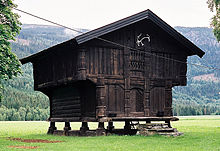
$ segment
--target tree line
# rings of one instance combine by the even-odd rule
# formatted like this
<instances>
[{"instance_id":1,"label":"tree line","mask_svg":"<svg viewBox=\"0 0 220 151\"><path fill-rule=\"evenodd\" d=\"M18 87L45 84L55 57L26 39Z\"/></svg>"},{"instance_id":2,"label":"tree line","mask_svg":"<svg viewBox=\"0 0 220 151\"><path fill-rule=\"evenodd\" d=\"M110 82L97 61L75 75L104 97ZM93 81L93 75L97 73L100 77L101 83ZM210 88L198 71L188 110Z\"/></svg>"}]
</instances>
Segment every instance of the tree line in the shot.
<instances>
[{"instance_id":1,"label":"tree line","mask_svg":"<svg viewBox=\"0 0 220 151\"><path fill-rule=\"evenodd\" d=\"M220 107L211 105L205 106L207 105L198 105L194 106L184 105L174 105L173 108L173 115L176 116L188 116L195 115L193 116L202 115L220 115Z\"/></svg>"},{"instance_id":2,"label":"tree line","mask_svg":"<svg viewBox=\"0 0 220 151\"><path fill-rule=\"evenodd\" d=\"M21 107L18 109L12 108L8 108L3 105L1 105L0 108L0 121L44 121L48 119L49 117L49 107L45 109L41 109L37 107L36 108L32 107Z\"/></svg>"}]
</instances>

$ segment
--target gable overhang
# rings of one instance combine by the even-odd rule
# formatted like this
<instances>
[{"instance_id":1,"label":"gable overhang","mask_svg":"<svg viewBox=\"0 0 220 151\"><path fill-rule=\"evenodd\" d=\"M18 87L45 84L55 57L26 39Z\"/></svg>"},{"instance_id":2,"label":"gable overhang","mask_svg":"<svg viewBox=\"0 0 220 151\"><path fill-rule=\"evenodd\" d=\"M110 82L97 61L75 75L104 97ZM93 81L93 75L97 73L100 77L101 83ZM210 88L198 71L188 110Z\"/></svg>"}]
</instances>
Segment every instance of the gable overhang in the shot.
<instances>
[{"instance_id":1,"label":"gable overhang","mask_svg":"<svg viewBox=\"0 0 220 151\"><path fill-rule=\"evenodd\" d=\"M20 58L20 62L23 64L27 64L25 63L31 62L33 63L36 59L40 57L45 56L54 52L55 48L56 50L58 49L62 49L64 47L68 46L74 49L74 47L75 49L78 45L75 39L71 39L71 40L66 41L62 43L56 45L43 50L39 52L29 56L25 57L21 59Z\"/></svg>"},{"instance_id":2,"label":"gable overhang","mask_svg":"<svg viewBox=\"0 0 220 151\"><path fill-rule=\"evenodd\" d=\"M188 52L189 52L189 55L197 55L201 57L206 53L203 51L182 35L169 25L160 18L150 10L149 9L134 15L125 18L120 20L104 26L88 32L75 37L75 38L49 48L24 58L20 59L21 63L24 64L29 62L33 62L34 59L43 55L46 55L47 53L51 53L55 48L60 47L67 44L73 46L71 47L75 47L82 44L87 42L93 39L99 38L104 35L117 30L121 28L125 27L143 20L149 19L150 20L162 29L168 34L175 39L181 44L186 47Z\"/></svg>"},{"instance_id":3,"label":"gable overhang","mask_svg":"<svg viewBox=\"0 0 220 151\"><path fill-rule=\"evenodd\" d=\"M150 10L149 9L139 13L120 20L115 22L99 28L80 35L76 37L75 38L78 44L81 44L93 39L94 39L119 29L125 27L143 20L149 19L150 20L165 31L167 33L175 39L180 43L186 47L190 53L189 55L197 55L200 57L201 57L206 53L190 41L169 25L165 22L159 17Z\"/></svg>"}]
</instances>

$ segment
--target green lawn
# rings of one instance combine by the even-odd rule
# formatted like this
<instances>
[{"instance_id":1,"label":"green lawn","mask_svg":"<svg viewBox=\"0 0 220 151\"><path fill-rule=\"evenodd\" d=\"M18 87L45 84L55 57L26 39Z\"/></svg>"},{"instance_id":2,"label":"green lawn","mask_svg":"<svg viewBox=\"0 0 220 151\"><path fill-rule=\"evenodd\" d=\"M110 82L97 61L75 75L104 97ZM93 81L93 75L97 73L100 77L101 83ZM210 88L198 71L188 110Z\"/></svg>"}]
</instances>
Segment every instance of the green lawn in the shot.
<instances>
[{"instance_id":1,"label":"green lawn","mask_svg":"<svg viewBox=\"0 0 220 151\"><path fill-rule=\"evenodd\" d=\"M30 150L28 149L24 149L10 148L7 146L38 146L39 148L33 150L48 151L62 151L60 150L70 151L74 150L78 151L82 151L86 150L91 151L95 150L100 151L114 151L112 150L121 151L119 150L142 151L144 150L149 151L192 151L220 151L220 116L203 116L195 117L180 117L180 121L174 122L172 124L173 127L177 128L180 132L184 132L184 136L175 137L157 136L111 136L89 137L78 137L56 136L47 135L46 133L49 126L49 122L0 122L0 150ZM8 137L28 139L38 139L55 140L64 141L59 143L28 143L16 141L12 141L8 139ZM71 123L72 129L79 129L81 123ZM97 127L97 123L90 123L89 126L94 129ZM58 129L63 129L64 123L57 124ZM116 127L123 127L123 123L115 123Z\"/></svg>"}]
</instances>

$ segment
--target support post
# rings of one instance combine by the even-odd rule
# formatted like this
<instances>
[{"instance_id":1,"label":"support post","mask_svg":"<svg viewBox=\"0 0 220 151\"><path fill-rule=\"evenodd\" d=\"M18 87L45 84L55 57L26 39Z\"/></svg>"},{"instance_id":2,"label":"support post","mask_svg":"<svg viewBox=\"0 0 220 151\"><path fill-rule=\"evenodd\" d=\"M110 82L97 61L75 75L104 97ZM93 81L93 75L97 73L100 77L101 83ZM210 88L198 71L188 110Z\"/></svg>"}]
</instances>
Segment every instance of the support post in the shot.
<instances>
[{"instance_id":1,"label":"support post","mask_svg":"<svg viewBox=\"0 0 220 151\"><path fill-rule=\"evenodd\" d=\"M125 97L125 115L128 116L129 116L131 107L130 104L130 78L125 78L125 95L124 93Z\"/></svg>"},{"instance_id":2,"label":"support post","mask_svg":"<svg viewBox=\"0 0 220 151\"><path fill-rule=\"evenodd\" d=\"M144 115L146 116L150 116L150 80L146 78L145 77L145 82L144 97Z\"/></svg>"},{"instance_id":3,"label":"support post","mask_svg":"<svg viewBox=\"0 0 220 151\"><path fill-rule=\"evenodd\" d=\"M96 111L96 118L98 118L105 117L106 115L105 97L105 84L104 77L99 76L97 80L96 93L97 104Z\"/></svg>"},{"instance_id":4,"label":"support post","mask_svg":"<svg viewBox=\"0 0 220 151\"><path fill-rule=\"evenodd\" d=\"M150 120L146 120L146 124L148 123L152 123L151 122Z\"/></svg>"},{"instance_id":5,"label":"support post","mask_svg":"<svg viewBox=\"0 0 220 151\"><path fill-rule=\"evenodd\" d=\"M69 136L68 135L69 130L71 130L70 123L71 122L65 122L64 133L65 136Z\"/></svg>"},{"instance_id":6,"label":"support post","mask_svg":"<svg viewBox=\"0 0 220 151\"><path fill-rule=\"evenodd\" d=\"M99 122L98 124L98 128L96 130L96 134L97 136L101 136L106 135L106 132L104 126L104 122Z\"/></svg>"},{"instance_id":7,"label":"support post","mask_svg":"<svg viewBox=\"0 0 220 151\"><path fill-rule=\"evenodd\" d=\"M129 116L131 107L130 104L130 50L128 48L124 48L124 60L126 63L125 62L123 67L124 69L124 80L125 90L124 93L125 91L124 95L125 107L124 111L125 109L125 116ZM130 41L127 41L128 44L130 44Z\"/></svg>"},{"instance_id":8,"label":"support post","mask_svg":"<svg viewBox=\"0 0 220 151\"><path fill-rule=\"evenodd\" d=\"M55 122L50 122L50 126L48 130L47 134L53 134L56 129L57 131L57 128L55 126Z\"/></svg>"},{"instance_id":9,"label":"support post","mask_svg":"<svg viewBox=\"0 0 220 151\"><path fill-rule=\"evenodd\" d=\"M82 122L82 126L80 127L80 131L83 132L87 131L88 129L89 131L88 123L86 122Z\"/></svg>"},{"instance_id":10,"label":"support post","mask_svg":"<svg viewBox=\"0 0 220 151\"><path fill-rule=\"evenodd\" d=\"M166 82L165 91L165 106L164 113L165 111L165 116L173 116L172 109L172 81L171 80L167 80Z\"/></svg>"},{"instance_id":11,"label":"support post","mask_svg":"<svg viewBox=\"0 0 220 151\"><path fill-rule=\"evenodd\" d=\"M131 130L131 126L130 121L127 121L126 119L124 129L124 134L129 134Z\"/></svg>"},{"instance_id":12,"label":"support post","mask_svg":"<svg viewBox=\"0 0 220 151\"><path fill-rule=\"evenodd\" d=\"M171 120L166 120L165 123L167 123L169 128L172 128L170 121Z\"/></svg>"},{"instance_id":13,"label":"support post","mask_svg":"<svg viewBox=\"0 0 220 151\"><path fill-rule=\"evenodd\" d=\"M108 122L108 124L107 128L110 133L114 128L113 123L113 122Z\"/></svg>"},{"instance_id":14,"label":"support post","mask_svg":"<svg viewBox=\"0 0 220 151\"><path fill-rule=\"evenodd\" d=\"M78 50L80 50L78 54L79 61L78 62L78 80L86 80L86 56L85 58L86 53L85 48L81 48Z\"/></svg>"}]
</instances>

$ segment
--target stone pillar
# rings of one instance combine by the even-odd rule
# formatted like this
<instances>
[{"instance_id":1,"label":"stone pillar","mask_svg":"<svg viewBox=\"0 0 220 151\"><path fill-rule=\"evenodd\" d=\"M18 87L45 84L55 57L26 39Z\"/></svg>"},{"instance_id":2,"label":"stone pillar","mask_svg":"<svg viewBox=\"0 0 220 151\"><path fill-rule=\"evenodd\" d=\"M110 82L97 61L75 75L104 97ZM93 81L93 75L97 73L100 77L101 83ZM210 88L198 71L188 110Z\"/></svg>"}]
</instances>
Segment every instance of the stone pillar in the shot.
<instances>
[{"instance_id":1,"label":"stone pillar","mask_svg":"<svg viewBox=\"0 0 220 151\"><path fill-rule=\"evenodd\" d=\"M50 126L48 130L47 134L53 134L56 129L57 131L57 128L55 126L55 122L50 122Z\"/></svg>"},{"instance_id":2,"label":"stone pillar","mask_svg":"<svg viewBox=\"0 0 220 151\"><path fill-rule=\"evenodd\" d=\"M68 131L69 132L70 129L71 131L70 122L65 122L64 133L65 136L68 136L69 135Z\"/></svg>"},{"instance_id":3,"label":"stone pillar","mask_svg":"<svg viewBox=\"0 0 220 151\"><path fill-rule=\"evenodd\" d=\"M104 122L99 122L98 124L98 128L96 130L96 134L97 136L101 136L106 135L106 132L104 126Z\"/></svg>"},{"instance_id":4,"label":"stone pillar","mask_svg":"<svg viewBox=\"0 0 220 151\"><path fill-rule=\"evenodd\" d=\"M98 118L105 117L106 115L105 97L106 93L105 95L106 91L105 93L105 82L103 77L99 76L97 80L96 93L97 106L96 109L96 118Z\"/></svg>"},{"instance_id":5,"label":"stone pillar","mask_svg":"<svg viewBox=\"0 0 220 151\"><path fill-rule=\"evenodd\" d=\"M108 122L108 124L107 128L110 133L114 128L113 123L113 122Z\"/></svg>"}]
</instances>

